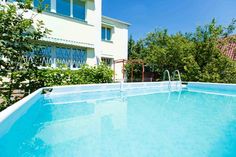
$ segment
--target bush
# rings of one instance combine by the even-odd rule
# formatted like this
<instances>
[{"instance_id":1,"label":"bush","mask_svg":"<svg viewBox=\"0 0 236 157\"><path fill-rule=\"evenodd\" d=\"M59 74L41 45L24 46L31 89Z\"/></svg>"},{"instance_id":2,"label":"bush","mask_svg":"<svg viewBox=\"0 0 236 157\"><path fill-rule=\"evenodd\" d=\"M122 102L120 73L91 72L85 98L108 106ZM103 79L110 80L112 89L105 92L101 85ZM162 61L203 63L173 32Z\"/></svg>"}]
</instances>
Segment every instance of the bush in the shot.
<instances>
[{"instance_id":1,"label":"bush","mask_svg":"<svg viewBox=\"0 0 236 157\"><path fill-rule=\"evenodd\" d=\"M100 64L102 65L92 67L92 66L85 65L79 69L78 70L62 69L42 69L35 72L25 71L16 72L15 74L16 82L18 82L18 87L22 87L22 89L27 89L31 91L35 91L39 88L44 87L58 86L69 85L90 84L97 83L110 83L114 80L112 80L113 72L110 67L107 66L103 64ZM28 86L23 86L24 83L21 82L21 77L23 81L26 78L28 78L28 83L25 84Z\"/></svg>"},{"instance_id":2,"label":"bush","mask_svg":"<svg viewBox=\"0 0 236 157\"><path fill-rule=\"evenodd\" d=\"M42 87L60 86L67 85L72 85L100 83L112 83L113 72L111 68L103 64L101 64L101 65L93 67L86 65L77 70L61 69L60 68L54 69L47 69L35 70L22 71L14 72L13 77L13 90L17 89L21 89L25 94L24 96ZM2 99L3 102L0 102L0 111L6 108L10 104L7 104L7 89L5 93L4 91L0 96L0 100ZM12 97L12 103L16 102L20 98ZM4 86L4 88L8 89L9 87L8 86Z\"/></svg>"}]
</instances>

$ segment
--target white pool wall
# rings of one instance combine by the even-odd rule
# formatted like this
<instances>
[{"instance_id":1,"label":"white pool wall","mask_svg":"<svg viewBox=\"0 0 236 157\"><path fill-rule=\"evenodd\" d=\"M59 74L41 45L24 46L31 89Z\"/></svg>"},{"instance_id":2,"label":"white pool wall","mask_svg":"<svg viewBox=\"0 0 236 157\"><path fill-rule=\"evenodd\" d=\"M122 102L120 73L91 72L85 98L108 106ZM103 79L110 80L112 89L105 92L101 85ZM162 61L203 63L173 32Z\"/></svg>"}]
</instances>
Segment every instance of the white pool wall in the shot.
<instances>
[{"instance_id":1,"label":"white pool wall","mask_svg":"<svg viewBox=\"0 0 236 157\"><path fill-rule=\"evenodd\" d=\"M6 109L1 112L0 113L0 137L4 135L15 122L23 115L27 112L30 107L34 104L41 98L42 98L41 91L42 93L42 89L40 89L36 91L24 98L14 104L10 106Z\"/></svg>"},{"instance_id":2,"label":"white pool wall","mask_svg":"<svg viewBox=\"0 0 236 157\"><path fill-rule=\"evenodd\" d=\"M129 83L119 83L101 84L94 84L82 85L64 86L48 87L48 89L52 89L54 90L50 93L52 94L71 93L76 92L74 93L83 92L87 92L106 91L110 91L115 90L115 91L123 89L124 90L126 90L138 88L147 88L151 87L156 88L160 88L164 90L169 88L169 82L167 81L163 81L165 82L147 82ZM180 82L178 81L172 81L170 85L173 88L171 89L179 88L180 86ZM45 89L47 89L46 87Z\"/></svg>"},{"instance_id":3,"label":"white pool wall","mask_svg":"<svg viewBox=\"0 0 236 157\"><path fill-rule=\"evenodd\" d=\"M197 82L189 82L187 86L187 88L198 88L210 90L215 90L230 91L235 91L236 93L236 84L229 84L217 83L213 83Z\"/></svg>"}]
</instances>

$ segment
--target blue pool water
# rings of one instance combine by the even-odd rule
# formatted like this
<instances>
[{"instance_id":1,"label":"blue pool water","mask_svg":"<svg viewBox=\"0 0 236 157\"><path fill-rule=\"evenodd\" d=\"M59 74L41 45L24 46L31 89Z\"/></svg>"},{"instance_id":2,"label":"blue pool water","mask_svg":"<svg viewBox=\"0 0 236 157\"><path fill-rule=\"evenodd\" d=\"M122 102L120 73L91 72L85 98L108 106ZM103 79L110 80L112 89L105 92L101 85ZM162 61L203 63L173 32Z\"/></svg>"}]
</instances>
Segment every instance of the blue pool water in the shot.
<instances>
[{"instance_id":1,"label":"blue pool water","mask_svg":"<svg viewBox=\"0 0 236 157\"><path fill-rule=\"evenodd\" d=\"M129 93L116 91L85 93L64 94L54 95L42 98L27 111L11 128L4 136L0 138L0 156L3 157L122 157L226 157L236 157L236 94L226 95L220 94L220 95L198 92L184 91L144 94L141 89L137 95L129 96L132 93L137 93L137 91L133 91Z\"/></svg>"}]
</instances>

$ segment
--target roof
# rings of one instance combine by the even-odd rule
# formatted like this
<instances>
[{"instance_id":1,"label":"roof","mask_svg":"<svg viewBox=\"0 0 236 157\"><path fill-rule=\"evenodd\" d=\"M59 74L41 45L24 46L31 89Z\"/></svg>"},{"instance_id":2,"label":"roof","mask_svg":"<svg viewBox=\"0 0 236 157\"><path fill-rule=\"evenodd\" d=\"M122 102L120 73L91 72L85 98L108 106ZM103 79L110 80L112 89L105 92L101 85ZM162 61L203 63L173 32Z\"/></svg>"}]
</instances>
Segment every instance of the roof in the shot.
<instances>
[{"instance_id":1,"label":"roof","mask_svg":"<svg viewBox=\"0 0 236 157\"><path fill-rule=\"evenodd\" d=\"M227 40L227 44L221 47L222 52L227 56L233 60L235 60L236 62L236 35L234 35L229 37L225 40Z\"/></svg>"},{"instance_id":2,"label":"roof","mask_svg":"<svg viewBox=\"0 0 236 157\"><path fill-rule=\"evenodd\" d=\"M68 40L58 38L50 37L44 37L43 36L42 41L45 41L54 43L58 44L62 44L74 46L88 48L94 48L94 45L89 43L80 42L76 41Z\"/></svg>"},{"instance_id":3,"label":"roof","mask_svg":"<svg viewBox=\"0 0 236 157\"><path fill-rule=\"evenodd\" d=\"M131 26L131 24L120 20L109 17L105 16L102 16L102 19L104 19L115 22L126 25L127 26Z\"/></svg>"}]
</instances>

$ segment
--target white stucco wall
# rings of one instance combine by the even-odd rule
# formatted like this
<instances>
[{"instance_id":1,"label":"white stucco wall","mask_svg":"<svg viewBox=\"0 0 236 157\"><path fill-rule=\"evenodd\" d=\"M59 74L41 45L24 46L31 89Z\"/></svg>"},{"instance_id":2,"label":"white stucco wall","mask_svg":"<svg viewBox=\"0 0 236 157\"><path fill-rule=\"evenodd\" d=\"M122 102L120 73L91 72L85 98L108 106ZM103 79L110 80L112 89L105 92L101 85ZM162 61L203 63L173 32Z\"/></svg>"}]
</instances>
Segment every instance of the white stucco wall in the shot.
<instances>
[{"instance_id":1,"label":"white stucco wall","mask_svg":"<svg viewBox=\"0 0 236 157\"><path fill-rule=\"evenodd\" d=\"M81 45L76 46L87 49L87 64L92 65L92 66L97 64L99 58L101 61L101 57L111 58L115 60L120 59L127 59L128 55L128 30L129 24L118 20L107 17L102 16L102 0L86 0L86 16L85 21L81 21L74 18L56 14L56 0L51 0L51 12L45 12L41 14L37 14L34 20L42 20L47 28L53 31L47 37L58 39L62 41L58 44L61 44L67 40L73 43L73 42L82 43ZM104 23L108 24L112 26L112 37L111 42L106 42L102 41L101 36L101 28ZM116 79L122 79L122 64L116 64ZM25 16L32 16L32 13L29 13Z\"/></svg>"},{"instance_id":2,"label":"white stucco wall","mask_svg":"<svg viewBox=\"0 0 236 157\"><path fill-rule=\"evenodd\" d=\"M104 26L106 26L106 25L111 28L112 28L112 33L111 42L103 41L102 42L102 50L101 57L105 57L112 58L115 60L123 59L127 60L128 58L128 30L129 24L128 24L114 20L110 18L104 17L102 17L102 21ZM114 77L118 80L122 79L123 77L122 70L123 64L121 63L119 63L115 65L116 77Z\"/></svg>"},{"instance_id":3,"label":"white stucco wall","mask_svg":"<svg viewBox=\"0 0 236 157\"><path fill-rule=\"evenodd\" d=\"M50 37L64 40L68 40L77 42L82 43L93 45L92 48L84 47L89 49L87 49L88 55L87 64L91 65L95 65L97 63L96 58L96 56L99 56L101 49L100 39L101 35L101 5L101 0L91 1L93 0L87 0L86 3L86 17L85 22L74 19L70 17L59 15L55 13L49 12L44 12L43 14L39 14L36 16L36 20L38 19L43 20L43 21L48 29L52 30L52 31L48 37ZM55 12L53 7L51 11Z\"/></svg>"},{"instance_id":4,"label":"white stucco wall","mask_svg":"<svg viewBox=\"0 0 236 157\"><path fill-rule=\"evenodd\" d=\"M94 25L87 24L71 18L62 16L52 13L45 13L37 15L37 19L42 19L48 29L52 30L52 31L50 35L47 36L52 37L54 37L55 38L74 41L87 43L94 44L96 43L96 39L95 36L97 35L97 31Z\"/></svg>"}]
</instances>

